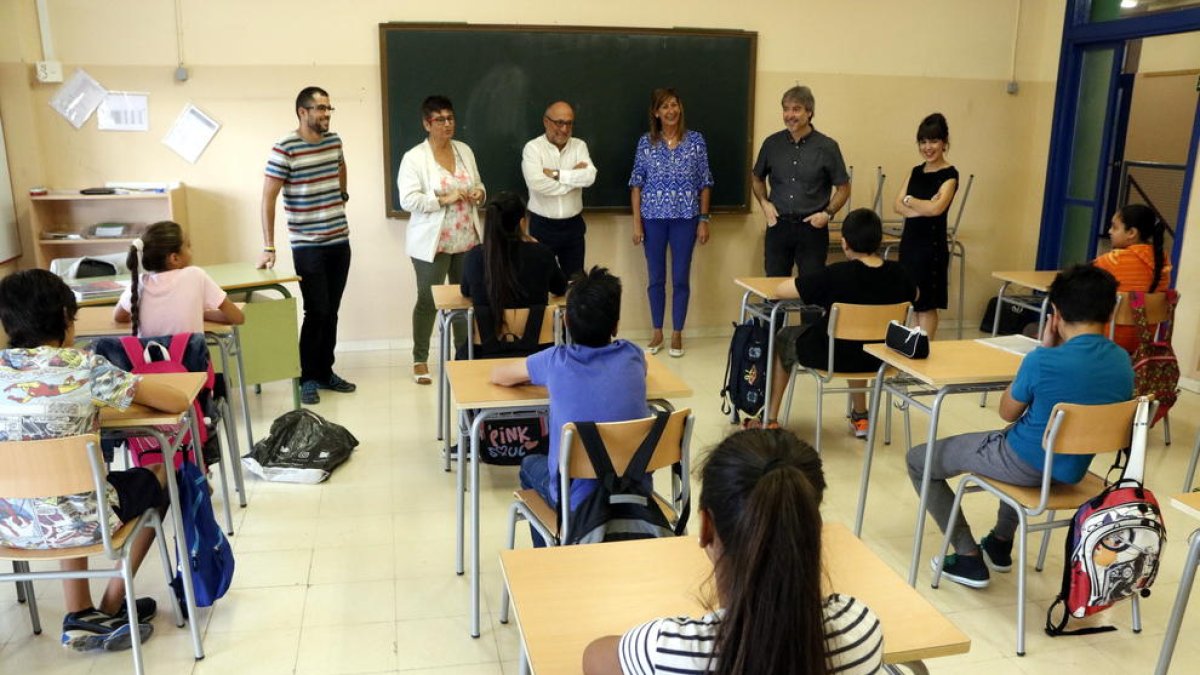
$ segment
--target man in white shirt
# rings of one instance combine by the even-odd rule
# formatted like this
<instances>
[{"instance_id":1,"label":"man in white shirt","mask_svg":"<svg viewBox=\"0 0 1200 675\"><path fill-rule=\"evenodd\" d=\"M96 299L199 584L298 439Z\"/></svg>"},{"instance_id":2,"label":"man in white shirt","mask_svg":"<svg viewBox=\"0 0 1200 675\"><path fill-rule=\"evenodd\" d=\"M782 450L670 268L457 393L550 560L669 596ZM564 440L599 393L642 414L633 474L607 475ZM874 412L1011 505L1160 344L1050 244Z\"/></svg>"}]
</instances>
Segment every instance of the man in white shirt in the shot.
<instances>
[{"instance_id":1,"label":"man in white shirt","mask_svg":"<svg viewBox=\"0 0 1200 675\"><path fill-rule=\"evenodd\" d=\"M545 133L529 141L523 149L522 170L529 192L528 210L530 234L553 251L561 268L568 278L584 269L586 225L582 217L582 189L593 185L597 171L592 162L585 142L572 136L575 117L573 106L564 101L558 101L548 106L543 117Z\"/></svg>"}]
</instances>

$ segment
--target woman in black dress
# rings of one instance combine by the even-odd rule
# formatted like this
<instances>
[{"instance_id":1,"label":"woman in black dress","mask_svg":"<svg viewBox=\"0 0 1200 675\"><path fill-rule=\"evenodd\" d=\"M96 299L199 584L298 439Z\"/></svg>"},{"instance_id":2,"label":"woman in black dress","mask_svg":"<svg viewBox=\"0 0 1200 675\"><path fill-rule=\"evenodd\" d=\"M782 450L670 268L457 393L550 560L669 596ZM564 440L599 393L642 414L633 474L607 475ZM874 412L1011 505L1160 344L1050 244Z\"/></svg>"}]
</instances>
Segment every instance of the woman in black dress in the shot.
<instances>
[{"instance_id":1,"label":"woman in black dress","mask_svg":"<svg viewBox=\"0 0 1200 675\"><path fill-rule=\"evenodd\" d=\"M947 213L957 189L959 173L944 157L949 148L948 124L941 113L933 113L923 119L917 130L918 149L925 161L914 168L895 199L894 211L905 218L899 249L899 261L919 288L919 295L914 305L918 325L933 339L938 325L938 309L947 307L948 298L947 285L949 258L947 227Z\"/></svg>"}]
</instances>

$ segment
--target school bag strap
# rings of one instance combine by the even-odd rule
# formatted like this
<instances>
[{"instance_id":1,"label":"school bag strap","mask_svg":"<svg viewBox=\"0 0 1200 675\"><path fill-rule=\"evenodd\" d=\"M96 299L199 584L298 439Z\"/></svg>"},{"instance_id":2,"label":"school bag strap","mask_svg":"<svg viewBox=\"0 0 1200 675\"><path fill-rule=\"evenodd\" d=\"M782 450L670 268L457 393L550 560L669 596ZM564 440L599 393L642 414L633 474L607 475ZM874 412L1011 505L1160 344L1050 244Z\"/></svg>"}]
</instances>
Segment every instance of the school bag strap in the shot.
<instances>
[{"instance_id":1,"label":"school bag strap","mask_svg":"<svg viewBox=\"0 0 1200 675\"><path fill-rule=\"evenodd\" d=\"M657 411L652 427L633 455L624 473L618 477L595 422L577 422L576 426L594 471L610 493L625 492L644 475L665 428L670 415L664 411Z\"/></svg>"},{"instance_id":2,"label":"school bag strap","mask_svg":"<svg viewBox=\"0 0 1200 675\"><path fill-rule=\"evenodd\" d=\"M545 305L528 307L528 316L521 336L509 333L498 335L495 329L495 316L489 305L475 305L474 310L476 327L480 336L479 351L485 354L528 354L536 352L546 309ZM501 337L510 336L518 338L510 341L502 341Z\"/></svg>"},{"instance_id":3,"label":"school bag strap","mask_svg":"<svg viewBox=\"0 0 1200 675\"><path fill-rule=\"evenodd\" d=\"M140 340L135 336L121 336L120 343L130 363L130 370L134 371L145 366L147 361L145 350Z\"/></svg>"},{"instance_id":4,"label":"school bag strap","mask_svg":"<svg viewBox=\"0 0 1200 675\"><path fill-rule=\"evenodd\" d=\"M1146 293L1139 291L1130 291L1127 296L1138 333L1139 344L1149 344L1154 342L1154 333L1151 329L1146 315L1145 302ZM1158 326L1158 341L1168 345L1171 341L1173 331L1175 310L1179 297L1178 292L1174 289L1167 289L1164 293L1167 304L1167 318Z\"/></svg>"}]
</instances>

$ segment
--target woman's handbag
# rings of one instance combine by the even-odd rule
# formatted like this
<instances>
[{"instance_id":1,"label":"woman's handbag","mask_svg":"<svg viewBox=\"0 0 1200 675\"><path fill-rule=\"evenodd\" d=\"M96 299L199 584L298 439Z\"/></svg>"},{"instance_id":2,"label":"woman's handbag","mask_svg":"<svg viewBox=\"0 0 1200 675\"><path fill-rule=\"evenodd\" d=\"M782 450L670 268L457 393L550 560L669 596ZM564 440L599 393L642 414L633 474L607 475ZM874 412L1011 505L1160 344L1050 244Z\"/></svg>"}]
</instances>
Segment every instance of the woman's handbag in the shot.
<instances>
[{"instance_id":1,"label":"woman's handbag","mask_svg":"<svg viewBox=\"0 0 1200 675\"><path fill-rule=\"evenodd\" d=\"M921 327L915 327L909 328L894 320L889 323L885 339L885 343L887 347L911 359L926 359L929 354L929 337Z\"/></svg>"}]
</instances>

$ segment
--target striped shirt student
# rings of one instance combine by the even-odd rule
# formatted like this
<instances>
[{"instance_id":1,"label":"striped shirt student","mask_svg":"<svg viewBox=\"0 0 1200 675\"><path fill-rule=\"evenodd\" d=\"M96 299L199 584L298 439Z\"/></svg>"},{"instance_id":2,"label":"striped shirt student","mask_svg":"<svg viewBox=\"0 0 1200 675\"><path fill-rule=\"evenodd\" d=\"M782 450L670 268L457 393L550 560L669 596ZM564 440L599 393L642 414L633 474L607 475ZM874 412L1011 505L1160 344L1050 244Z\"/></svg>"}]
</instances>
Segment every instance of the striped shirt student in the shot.
<instances>
[{"instance_id":1,"label":"striped shirt student","mask_svg":"<svg viewBox=\"0 0 1200 675\"><path fill-rule=\"evenodd\" d=\"M336 133L325 131L317 143L307 142L295 131L276 142L270 153L265 170L266 175L283 181L282 191L284 208L288 218L289 240L292 248L324 246L348 242L348 228L339 173L344 162L341 139Z\"/></svg>"},{"instance_id":2,"label":"striped shirt student","mask_svg":"<svg viewBox=\"0 0 1200 675\"><path fill-rule=\"evenodd\" d=\"M714 671L719 654L714 654L715 638L724 614L724 610L718 610L698 619L685 617L656 619L634 628L621 637L618 654L622 671L627 675L662 673L681 674L702 674ZM828 597L823 609L830 664L828 672L843 675L866 675L881 672L883 651L881 626L878 618L868 607L848 596L833 594Z\"/></svg>"}]
</instances>

